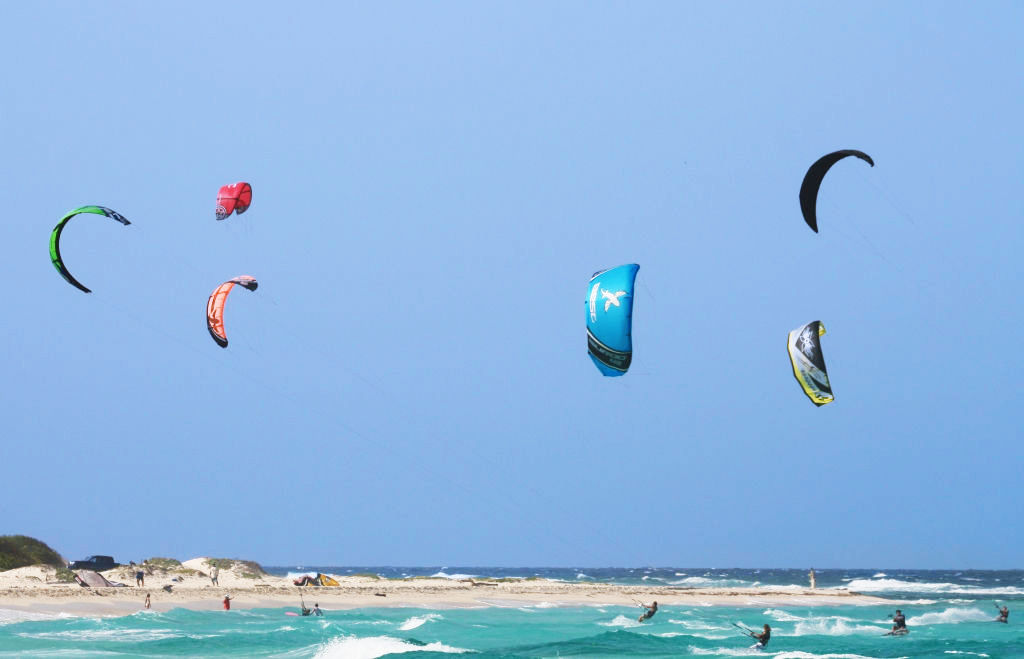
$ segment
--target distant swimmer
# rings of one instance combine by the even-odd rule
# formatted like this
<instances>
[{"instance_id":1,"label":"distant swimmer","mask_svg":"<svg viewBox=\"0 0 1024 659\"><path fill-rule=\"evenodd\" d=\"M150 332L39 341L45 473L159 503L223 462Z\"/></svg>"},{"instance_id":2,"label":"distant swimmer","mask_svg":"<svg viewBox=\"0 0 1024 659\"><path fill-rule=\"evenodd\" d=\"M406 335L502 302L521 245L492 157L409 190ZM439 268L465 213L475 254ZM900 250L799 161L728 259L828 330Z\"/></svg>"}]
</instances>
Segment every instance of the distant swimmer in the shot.
<instances>
[{"instance_id":1,"label":"distant swimmer","mask_svg":"<svg viewBox=\"0 0 1024 659\"><path fill-rule=\"evenodd\" d=\"M640 607L641 606L647 610L638 618L638 622L643 622L649 619L654 616L658 609L658 604L654 600L650 606L640 603Z\"/></svg>"},{"instance_id":2,"label":"distant swimmer","mask_svg":"<svg viewBox=\"0 0 1024 659\"><path fill-rule=\"evenodd\" d=\"M1008 623L1008 619L1009 611L1005 605L1000 608L998 604L995 605L999 612L999 615L995 621L1003 623Z\"/></svg>"}]
</instances>

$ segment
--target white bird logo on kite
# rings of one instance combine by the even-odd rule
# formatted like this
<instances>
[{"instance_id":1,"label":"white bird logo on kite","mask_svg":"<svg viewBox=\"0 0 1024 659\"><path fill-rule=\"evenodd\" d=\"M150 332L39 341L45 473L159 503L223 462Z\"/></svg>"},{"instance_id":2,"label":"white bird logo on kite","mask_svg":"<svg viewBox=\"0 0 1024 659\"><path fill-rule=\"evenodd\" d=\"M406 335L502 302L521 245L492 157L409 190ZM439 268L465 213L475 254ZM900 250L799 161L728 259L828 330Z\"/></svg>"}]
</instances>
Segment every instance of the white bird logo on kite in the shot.
<instances>
[{"instance_id":1,"label":"white bird logo on kite","mask_svg":"<svg viewBox=\"0 0 1024 659\"><path fill-rule=\"evenodd\" d=\"M604 310L607 312L612 305L619 307L620 305L619 298L625 295L626 291L620 291L613 293L602 289L601 294L605 301Z\"/></svg>"}]
</instances>

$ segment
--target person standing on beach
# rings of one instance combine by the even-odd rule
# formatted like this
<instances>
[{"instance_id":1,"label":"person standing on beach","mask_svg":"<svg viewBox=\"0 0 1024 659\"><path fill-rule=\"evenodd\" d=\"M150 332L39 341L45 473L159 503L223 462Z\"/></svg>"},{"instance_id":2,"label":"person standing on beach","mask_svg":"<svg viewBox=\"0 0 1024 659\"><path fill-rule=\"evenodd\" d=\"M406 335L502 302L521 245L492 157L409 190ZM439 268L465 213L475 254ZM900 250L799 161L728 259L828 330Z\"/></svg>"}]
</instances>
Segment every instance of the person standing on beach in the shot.
<instances>
[{"instance_id":1,"label":"person standing on beach","mask_svg":"<svg viewBox=\"0 0 1024 659\"><path fill-rule=\"evenodd\" d=\"M657 602L653 600L652 605L648 606L641 603L640 604L643 608L647 609L644 614L643 614L638 618L638 622L643 622L651 618L657 612L658 608Z\"/></svg>"},{"instance_id":2,"label":"person standing on beach","mask_svg":"<svg viewBox=\"0 0 1024 659\"><path fill-rule=\"evenodd\" d=\"M809 573L810 587L812 589L816 589L816 577L815 572L813 568L811 568Z\"/></svg>"},{"instance_id":3,"label":"person standing on beach","mask_svg":"<svg viewBox=\"0 0 1024 659\"><path fill-rule=\"evenodd\" d=\"M137 570L135 574L136 582L137 587L144 587L144 579L145 573L142 565L139 565Z\"/></svg>"},{"instance_id":4,"label":"person standing on beach","mask_svg":"<svg viewBox=\"0 0 1024 659\"><path fill-rule=\"evenodd\" d=\"M223 600L223 606L224 610L230 610L231 606L230 607L230 603L232 599L230 596L226 595L225 596Z\"/></svg>"},{"instance_id":5,"label":"person standing on beach","mask_svg":"<svg viewBox=\"0 0 1024 659\"><path fill-rule=\"evenodd\" d=\"M212 568L210 574L212 585L217 586L219 585L219 567L214 563Z\"/></svg>"},{"instance_id":6,"label":"person standing on beach","mask_svg":"<svg viewBox=\"0 0 1024 659\"><path fill-rule=\"evenodd\" d=\"M147 593L145 599L144 608L148 610L149 609L151 608L151 602L150 595L151 594Z\"/></svg>"}]
</instances>

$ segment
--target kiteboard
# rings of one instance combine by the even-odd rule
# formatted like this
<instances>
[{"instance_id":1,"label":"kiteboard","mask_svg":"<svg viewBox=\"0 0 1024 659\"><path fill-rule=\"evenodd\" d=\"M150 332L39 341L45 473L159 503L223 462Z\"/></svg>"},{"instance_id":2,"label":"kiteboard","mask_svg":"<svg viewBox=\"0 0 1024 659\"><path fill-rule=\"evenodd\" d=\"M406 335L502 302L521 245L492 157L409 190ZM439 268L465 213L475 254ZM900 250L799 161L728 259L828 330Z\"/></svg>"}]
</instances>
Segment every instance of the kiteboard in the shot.
<instances>
[{"instance_id":1,"label":"kiteboard","mask_svg":"<svg viewBox=\"0 0 1024 659\"><path fill-rule=\"evenodd\" d=\"M901 628L903 629L893 630L883 635L886 636L900 636L905 635L909 633L909 629L905 628Z\"/></svg>"},{"instance_id":2,"label":"kiteboard","mask_svg":"<svg viewBox=\"0 0 1024 659\"><path fill-rule=\"evenodd\" d=\"M298 617L299 614L296 613L291 611L288 611L284 613L287 616L291 616Z\"/></svg>"}]
</instances>

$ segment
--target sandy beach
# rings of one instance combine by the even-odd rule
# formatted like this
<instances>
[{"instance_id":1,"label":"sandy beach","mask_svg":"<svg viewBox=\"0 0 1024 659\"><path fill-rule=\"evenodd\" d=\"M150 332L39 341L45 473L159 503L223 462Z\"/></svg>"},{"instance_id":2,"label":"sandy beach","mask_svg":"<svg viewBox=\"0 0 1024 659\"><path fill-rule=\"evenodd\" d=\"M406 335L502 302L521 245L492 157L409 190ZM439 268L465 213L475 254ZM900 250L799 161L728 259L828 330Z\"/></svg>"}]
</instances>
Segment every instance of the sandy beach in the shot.
<instances>
[{"instance_id":1,"label":"sandy beach","mask_svg":"<svg viewBox=\"0 0 1024 659\"><path fill-rule=\"evenodd\" d=\"M505 580L433 578L379 579L367 576L336 576L339 586L295 586L291 579L263 574L254 577L239 566L219 571L219 586L210 583L208 558L195 558L174 569L148 567L144 586L135 586L135 568L126 566L100 573L108 580L128 584L124 587L83 587L75 583L59 583L53 567L33 566L0 572L0 608L38 613L95 616L129 615L141 609L148 592L153 610L164 611L180 607L195 610L221 610L223 597L230 594L232 609L297 607L302 596L308 605L317 602L326 610L371 607L457 608L462 607L512 607L544 603L554 606L635 605L636 601L657 600L661 605L753 607L866 605L887 604L892 600L834 589L816 590L789 587L709 588L652 587L563 582L548 580Z\"/></svg>"}]
</instances>

